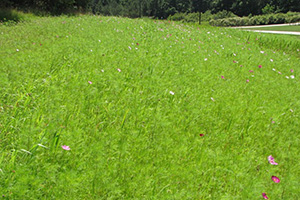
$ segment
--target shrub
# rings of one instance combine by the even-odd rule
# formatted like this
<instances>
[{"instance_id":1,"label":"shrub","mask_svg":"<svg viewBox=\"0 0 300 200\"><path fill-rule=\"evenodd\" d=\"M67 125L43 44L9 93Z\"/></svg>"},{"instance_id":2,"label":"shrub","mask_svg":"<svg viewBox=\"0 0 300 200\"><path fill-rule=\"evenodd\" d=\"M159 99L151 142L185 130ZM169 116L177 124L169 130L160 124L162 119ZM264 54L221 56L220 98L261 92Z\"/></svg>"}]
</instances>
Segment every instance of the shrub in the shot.
<instances>
[{"instance_id":1,"label":"shrub","mask_svg":"<svg viewBox=\"0 0 300 200\"><path fill-rule=\"evenodd\" d=\"M257 25L273 24L286 23L290 23L299 22L300 20L300 13L291 12L286 14L281 13L275 14L261 15L250 17L239 17L227 18L226 20L222 19L218 19L210 20L210 25L217 26L238 26Z\"/></svg>"}]
</instances>

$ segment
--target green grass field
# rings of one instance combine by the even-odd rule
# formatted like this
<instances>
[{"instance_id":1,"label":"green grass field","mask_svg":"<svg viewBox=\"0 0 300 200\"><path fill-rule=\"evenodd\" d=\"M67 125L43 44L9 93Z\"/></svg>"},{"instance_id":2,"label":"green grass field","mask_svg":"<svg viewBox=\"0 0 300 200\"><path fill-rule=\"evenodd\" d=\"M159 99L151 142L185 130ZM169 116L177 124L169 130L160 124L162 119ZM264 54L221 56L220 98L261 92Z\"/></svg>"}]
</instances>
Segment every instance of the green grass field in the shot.
<instances>
[{"instance_id":1,"label":"green grass field","mask_svg":"<svg viewBox=\"0 0 300 200\"><path fill-rule=\"evenodd\" d=\"M238 30L152 20L92 16L39 18L12 26L0 25L0 178L0 194L5 199L194 199L263 199L262 192L272 199L300 199L300 167L299 163L300 145L299 129L300 123L299 50L300 42L296 37L255 33ZM279 165L270 165L268 158L271 154ZM279 177L280 183L273 182L272 176Z\"/></svg>"},{"instance_id":2,"label":"green grass field","mask_svg":"<svg viewBox=\"0 0 300 200\"><path fill-rule=\"evenodd\" d=\"M263 30L278 31L287 31L296 32L300 32L300 25L289 25L287 26L279 26L269 27L265 27L249 28L250 29L259 30Z\"/></svg>"}]
</instances>

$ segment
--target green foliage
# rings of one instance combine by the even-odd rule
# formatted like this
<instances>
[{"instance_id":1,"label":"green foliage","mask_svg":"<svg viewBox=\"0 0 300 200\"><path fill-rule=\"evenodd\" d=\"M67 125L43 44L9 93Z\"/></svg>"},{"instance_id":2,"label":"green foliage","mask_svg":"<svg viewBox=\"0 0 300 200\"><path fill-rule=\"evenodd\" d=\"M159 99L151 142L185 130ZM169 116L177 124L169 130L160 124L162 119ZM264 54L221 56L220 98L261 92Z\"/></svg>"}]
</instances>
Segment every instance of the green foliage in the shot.
<instances>
[{"instance_id":1,"label":"green foliage","mask_svg":"<svg viewBox=\"0 0 300 200\"><path fill-rule=\"evenodd\" d=\"M281 0L271 1L261 0L257 1L251 0L238 0L234 1L230 0L164 0L24 0L26 1L18 0L3 0L0 3L0 7L16 8L27 11L28 10L39 10L40 12L55 15L73 13L82 13L91 12L94 14L121 16L132 17L141 17L145 16L154 17L160 19L165 19L169 16L172 16L177 13L197 13L199 12L204 13L209 10L214 14L218 13L217 19L222 19L230 17L242 16L257 15L266 13L270 14L274 12L277 13L281 12L285 13L289 11L293 11L300 12L300 5L298 0ZM193 17L189 16L187 21L195 21Z\"/></svg>"},{"instance_id":2,"label":"green foliage","mask_svg":"<svg viewBox=\"0 0 300 200\"><path fill-rule=\"evenodd\" d=\"M13 24L17 22L26 21L30 20L30 19L34 18L34 15L30 13L24 13L20 11L13 9L4 8L0 8L0 22L4 22L9 24Z\"/></svg>"},{"instance_id":3,"label":"green foliage","mask_svg":"<svg viewBox=\"0 0 300 200\"><path fill-rule=\"evenodd\" d=\"M211 11L206 11L205 13L201 14L201 21L208 22L212 19L221 19L233 17L237 17L236 15L229 11L226 11L224 10L212 15ZM176 21L189 22L199 22L199 13L176 13L173 15L168 17L168 20Z\"/></svg>"},{"instance_id":4,"label":"green foliage","mask_svg":"<svg viewBox=\"0 0 300 200\"><path fill-rule=\"evenodd\" d=\"M240 26L257 25L276 24L286 23L290 23L299 22L300 17L300 13L291 12L286 14L281 13L264 15L260 15L251 17L239 17L223 19L213 20L210 21L210 24L214 26Z\"/></svg>"},{"instance_id":5,"label":"green foliage","mask_svg":"<svg viewBox=\"0 0 300 200\"><path fill-rule=\"evenodd\" d=\"M262 14L271 14L275 12L275 6L273 6L269 4L267 4L262 10Z\"/></svg>"}]
</instances>

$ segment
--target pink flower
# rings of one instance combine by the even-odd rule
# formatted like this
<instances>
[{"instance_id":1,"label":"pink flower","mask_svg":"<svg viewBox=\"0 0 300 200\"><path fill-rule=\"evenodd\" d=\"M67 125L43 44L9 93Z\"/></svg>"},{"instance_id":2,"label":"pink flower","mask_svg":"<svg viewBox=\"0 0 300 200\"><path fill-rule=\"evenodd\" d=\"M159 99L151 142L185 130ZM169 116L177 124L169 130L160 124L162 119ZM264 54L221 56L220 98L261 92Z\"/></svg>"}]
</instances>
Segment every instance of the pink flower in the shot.
<instances>
[{"instance_id":1,"label":"pink flower","mask_svg":"<svg viewBox=\"0 0 300 200\"><path fill-rule=\"evenodd\" d=\"M276 121L272 121L273 125L275 122Z\"/></svg>"},{"instance_id":2,"label":"pink flower","mask_svg":"<svg viewBox=\"0 0 300 200\"><path fill-rule=\"evenodd\" d=\"M118 70L117 68L118 72L121 72L121 69L118 68Z\"/></svg>"},{"instance_id":3,"label":"pink flower","mask_svg":"<svg viewBox=\"0 0 300 200\"><path fill-rule=\"evenodd\" d=\"M262 68L262 65L257 66L260 68Z\"/></svg>"},{"instance_id":4,"label":"pink flower","mask_svg":"<svg viewBox=\"0 0 300 200\"><path fill-rule=\"evenodd\" d=\"M136 45L139 45L139 43L136 43Z\"/></svg>"},{"instance_id":5,"label":"pink flower","mask_svg":"<svg viewBox=\"0 0 300 200\"><path fill-rule=\"evenodd\" d=\"M71 150L69 146L63 145L62 147L61 145L62 149L63 149L68 151Z\"/></svg>"},{"instance_id":6,"label":"pink flower","mask_svg":"<svg viewBox=\"0 0 300 200\"><path fill-rule=\"evenodd\" d=\"M280 179L278 177L274 176L271 177L271 178L275 183L279 183L280 181Z\"/></svg>"},{"instance_id":7,"label":"pink flower","mask_svg":"<svg viewBox=\"0 0 300 200\"><path fill-rule=\"evenodd\" d=\"M262 193L263 198L265 199L269 199L266 194L267 193Z\"/></svg>"},{"instance_id":8,"label":"pink flower","mask_svg":"<svg viewBox=\"0 0 300 200\"><path fill-rule=\"evenodd\" d=\"M270 164L274 165L278 165L279 164L275 162L273 157L272 156L271 154L269 157L268 155L268 160Z\"/></svg>"},{"instance_id":9,"label":"pink flower","mask_svg":"<svg viewBox=\"0 0 300 200\"><path fill-rule=\"evenodd\" d=\"M90 81L87 82L90 84L92 84L92 82Z\"/></svg>"},{"instance_id":10,"label":"pink flower","mask_svg":"<svg viewBox=\"0 0 300 200\"><path fill-rule=\"evenodd\" d=\"M233 60L233 63L237 63L238 62Z\"/></svg>"},{"instance_id":11,"label":"pink flower","mask_svg":"<svg viewBox=\"0 0 300 200\"><path fill-rule=\"evenodd\" d=\"M294 70L293 69L290 70L293 74Z\"/></svg>"},{"instance_id":12,"label":"pink flower","mask_svg":"<svg viewBox=\"0 0 300 200\"><path fill-rule=\"evenodd\" d=\"M278 74L282 74L279 70L278 73Z\"/></svg>"},{"instance_id":13,"label":"pink flower","mask_svg":"<svg viewBox=\"0 0 300 200\"><path fill-rule=\"evenodd\" d=\"M255 72L253 70L249 70L250 74L251 73Z\"/></svg>"},{"instance_id":14,"label":"pink flower","mask_svg":"<svg viewBox=\"0 0 300 200\"><path fill-rule=\"evenodd\" d=\"M249 83L249 79L247 79L246 82Z\"/></svg>"},{"instance_id":15,"label":"pink flower","mask_svg":"<svg viewBox=\"0 0 300 200\"><path fill-rule=\"evenodd\" d=\"M225 77L223 76L220 77L223 79L225 79Z\"/></svg>"},{"instance_id":16,"label":"pink flower","mask_svg":"<svg viewBox=\"0 0 300 200\"><path fill-rule=\"evenodd\" d=\"M199 134L200 137L203 137L205 135L203 134Z\"/></svg>"}]
</instances>

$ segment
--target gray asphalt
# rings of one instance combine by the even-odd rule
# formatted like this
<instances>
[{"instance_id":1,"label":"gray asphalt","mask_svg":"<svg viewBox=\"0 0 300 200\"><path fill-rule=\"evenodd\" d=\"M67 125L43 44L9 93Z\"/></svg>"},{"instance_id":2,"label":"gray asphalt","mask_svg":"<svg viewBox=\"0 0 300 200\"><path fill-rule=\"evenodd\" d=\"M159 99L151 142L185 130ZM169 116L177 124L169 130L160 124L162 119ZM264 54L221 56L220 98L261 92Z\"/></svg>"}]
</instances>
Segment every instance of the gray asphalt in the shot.
<instances>
[{"instance_id":1,"label":"gray asphalt","mask_svg":"<svg viewBox=\"0 0 300 200\"><path fill-rule=\"evenodd\" d=\"M300 35L300 32L284 31L280 31L258 30L246 30L248 31L264 33L281 34L296 35ZM246 29L250 28L254 29L252 28L270 27L282 26L293 25L300 25L300 21L299 23L282 24L263 25L255 26L246 26L234 27L232 28Z\"/></svg>"}]
</instances>

